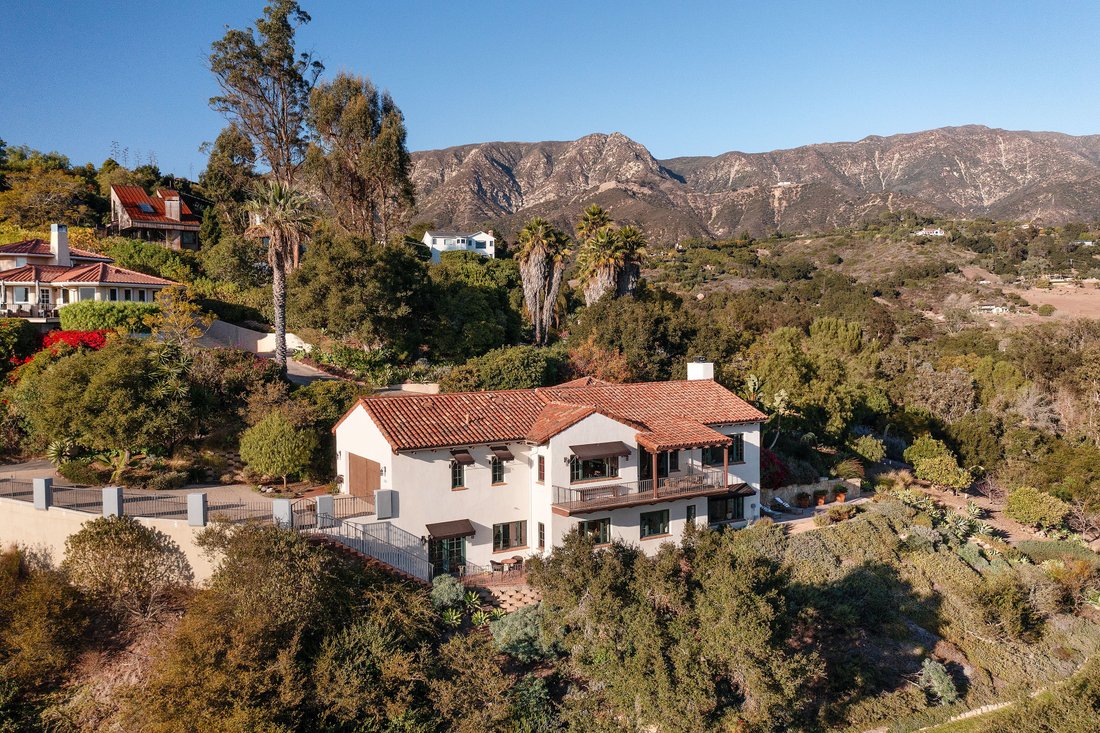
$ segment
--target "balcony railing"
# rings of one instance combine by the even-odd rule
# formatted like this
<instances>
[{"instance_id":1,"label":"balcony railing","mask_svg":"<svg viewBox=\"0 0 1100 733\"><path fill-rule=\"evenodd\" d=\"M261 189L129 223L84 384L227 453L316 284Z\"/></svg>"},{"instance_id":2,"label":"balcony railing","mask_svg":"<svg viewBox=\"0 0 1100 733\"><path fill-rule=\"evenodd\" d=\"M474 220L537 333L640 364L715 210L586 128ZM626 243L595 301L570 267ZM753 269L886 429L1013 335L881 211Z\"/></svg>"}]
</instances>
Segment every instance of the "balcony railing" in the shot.
<instances>
[{"instance_id":1,"label":"balcony railing","mask_svg":"<svg viewBox=\"0 0 1100 733\"><path fill-rule=\"evenodd\" d=\"M554 486L553 504L555 509L569 513L586 513L605 509L625 507L665 500L722 493L728 486L740 483L736 481L727 482L722 469L705 469L698 471L690 471L665 478L659 478L655 489L653 479L646 479L630 482L601 482L597 484L572 485L568 487Z\"/></svg>"}]
</instances>

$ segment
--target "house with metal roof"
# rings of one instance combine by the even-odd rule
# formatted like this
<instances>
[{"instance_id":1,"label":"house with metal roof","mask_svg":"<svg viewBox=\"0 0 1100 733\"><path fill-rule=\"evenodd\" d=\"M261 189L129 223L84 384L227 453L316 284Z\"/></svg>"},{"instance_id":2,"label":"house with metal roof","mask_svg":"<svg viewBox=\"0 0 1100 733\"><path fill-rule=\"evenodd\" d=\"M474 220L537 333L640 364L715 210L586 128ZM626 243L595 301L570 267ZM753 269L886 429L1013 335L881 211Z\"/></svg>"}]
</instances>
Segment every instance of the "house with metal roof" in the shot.
<instances>
[{"instance_id":1,"label":"house with metal roof","mask_svg":"<svg viewBox=\"0 0 1100 733\"><path fill-rule=\"evenodd\" d=\"M382 537L377 525L389 525L421 541L435 571L469 575L498 571L559 544L574 527L591 534L599 545L619 539L654 553L663 541L677 541L688 523L741 527L759 516L760 464L760 427L766 415L714 381L711 363L691 363L687 380L613 385L590 377L547 388L429 395L375 396L360 399L334 427L340 492L364 500L374 511L355 520Z\"/></svg>"},{"instance_id":2,"label":"house with metal roof","mask_svg":"<svg viewBox=\"0 0 1100 733\"><path fill-rule=\"evenodd\" d=\"M163 243L174 249L199 249L198 235L201 219L189 207L178 192L170 189L159 189L152 195L147 194L144 189L138 186L112 185L110 191L111 215L111 229L120 235Z\"/></svg>"},{"instance_id":3,"label":"house with metal roof","mask_svg":"<svg viewBox=\"0 0 1100 733\"><path fill-rule=\"evenodd\" d=\"M493 231L479 231L471 233L446 230L431 230L425 232L421 242L431 250L432 262L439 263L443 252L460 251L472 252L488 258L495 258L495 236Z\"/></svg>"},{"instance_id":4,"label":"house with metal roof","mask_svg":"<svg viewBox=\"0 0 1100 733\"><path fill-rule=\"evenodd\" d=\"M0 309L0 316L22 318L45 324L57 323L60 318L59 309L71 303L86 301L153 302L158 291L175 283L169 280L117 267L109 257L69 247L67 226L54 223L51 227L50 243L35 239L0 246Z\"/></svg>"}]
</instances>

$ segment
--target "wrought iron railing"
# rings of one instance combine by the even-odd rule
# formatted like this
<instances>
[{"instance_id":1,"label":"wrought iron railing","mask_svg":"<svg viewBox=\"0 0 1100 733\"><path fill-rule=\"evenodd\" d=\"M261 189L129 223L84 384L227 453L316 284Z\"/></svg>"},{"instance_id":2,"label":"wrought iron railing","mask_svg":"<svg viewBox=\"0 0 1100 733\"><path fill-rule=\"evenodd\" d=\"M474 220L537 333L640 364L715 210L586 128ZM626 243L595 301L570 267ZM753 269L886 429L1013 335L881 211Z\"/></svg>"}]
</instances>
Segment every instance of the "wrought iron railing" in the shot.
<instances>
[{"instance_id":1,"label":"wrought iron railing","mask_svg":"<svg viewBox=\"0 0 1100 733\"><path fill-rule=\"evenodd\" d=\"M130 516L152 518L186 519L188 514L186 496L129 491L124 491L123 496L123 513Z\"/></svg>"},{"instance_id":2,"label":"wrought iron railing","mask_svg":"<svg viewBox=\"0 0 1100 733\"><path fill-rule=\"evenodd\" d=\"M643 499L670 500L723 488L728 484L722 469L705 469L657 479L656 491L652 478L629 482L615 481L602 482L564 487L553 486L553 505L570 510L589 508L593 510L631 504Z\"/></svg>"},{"instance_id":3,"label":"wrought iron railing","mask_svg":"<svg viewBox=\"0 0 1100 733\"><path fill-rule=\"evenodd\" d=\"M64 487L54 485L52 489L52 506L91 513L101 514L103 510L103 493L101 488L84 488Z\"/></svg>"},{"instance_id":4,"label":"wrought iron railing","mask_svg":"<svg viewBox=\"0 0 1100 733\"><path fill-rule=\"evenodd\" d=\"M0 479L0 497L21 500L29 502L33 501L33 481L19 480L12 478Z\"/></svg>"},{"instance_id":5,"label":"wrought iron railing","mask_svg":"<svg viewBox=\"0 0 1100 733\"><path fill-rule=\"evenodd\" d=\"M426 582L430 582L434 573L425 549L418 539L415 546L398 546L382 538L389 537L400 542L405 540L404 535L413 536L384 522L358 524L320 513L316 527L301 530L305 533L322 537L341 544L361 554L375 559L401 572Z\"/></svg>"}]
</instances>

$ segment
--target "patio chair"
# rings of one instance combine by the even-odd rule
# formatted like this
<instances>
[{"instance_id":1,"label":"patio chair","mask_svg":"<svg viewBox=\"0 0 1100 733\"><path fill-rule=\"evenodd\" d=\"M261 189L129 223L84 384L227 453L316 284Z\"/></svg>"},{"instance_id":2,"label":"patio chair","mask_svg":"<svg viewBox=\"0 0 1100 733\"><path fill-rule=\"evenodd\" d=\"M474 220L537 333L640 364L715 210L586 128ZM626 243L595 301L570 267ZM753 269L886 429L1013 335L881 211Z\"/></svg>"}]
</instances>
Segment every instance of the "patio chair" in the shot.
<instances>
[{"instance_id":1,"label":"patio chair","mask_svg":"<svg viewBox=\"0 0 1100 733\"><path fill-rule=\"evenodd\" d=\"M502 578L504 577L505 567L503 563L495 560L490 560L491 576L498 572L500 572Z\"/></svg>"},{"instance_id":2,"label":"patio chair","mask_svg":"<svg viewBox=\"0 0 1100 733\"><path fill-rule=\"evenodd\" d=\"M512 561L514 561L510 569L513 571L522 571L524 561L522 556L516 555L511 558Z\"/></svg>"}]
</instances>

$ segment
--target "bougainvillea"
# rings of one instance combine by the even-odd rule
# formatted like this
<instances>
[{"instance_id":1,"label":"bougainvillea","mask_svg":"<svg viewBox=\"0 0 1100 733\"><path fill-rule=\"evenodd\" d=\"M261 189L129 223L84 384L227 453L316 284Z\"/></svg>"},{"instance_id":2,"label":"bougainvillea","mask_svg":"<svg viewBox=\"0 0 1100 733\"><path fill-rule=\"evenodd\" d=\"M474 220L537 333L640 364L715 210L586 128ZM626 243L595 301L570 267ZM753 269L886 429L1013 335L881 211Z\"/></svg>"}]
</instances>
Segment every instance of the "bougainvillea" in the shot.
<instances>
[{"instance_id":1,"label":"bougainvillea","mask_svg":"<svg viewBox=\"0 0 1100 733\"><path fill-rule=\"evenodd\" d=\"M84 347L94 350L102 348L106 343L107 335L111 332L106 330L82 331L74 331L54 330L46 333L43 337L42 348L48 348L58 343L63 343L75 347Z\"/></svg>"},{"instance_id":2,"label":"bougainvillea","mask_svg":"<svg viewBox=\"0 0 1100 733\"><path fill-rule=\"evenodd\" d=\"M761 483L763 488L772 489L776 489L788 483L790 476L789 471L776 454L765 448L761 448Z\"/></svg>"}]
</instances>

